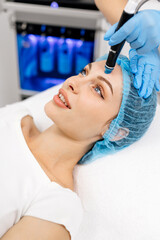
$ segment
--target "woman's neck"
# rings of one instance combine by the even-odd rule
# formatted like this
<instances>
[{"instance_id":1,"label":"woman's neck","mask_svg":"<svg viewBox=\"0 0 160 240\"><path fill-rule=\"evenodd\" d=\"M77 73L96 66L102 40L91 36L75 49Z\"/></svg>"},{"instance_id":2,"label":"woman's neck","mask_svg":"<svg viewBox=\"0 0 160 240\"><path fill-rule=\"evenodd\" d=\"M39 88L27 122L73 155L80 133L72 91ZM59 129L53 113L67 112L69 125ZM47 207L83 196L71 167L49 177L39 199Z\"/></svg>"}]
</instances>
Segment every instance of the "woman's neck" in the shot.
<instances>
[{"instance_id":1,"label":"woman's neck","mask_svg":"<svg viewBox=\"0 0 160 240\"><path fill-rule=\"evenodd\" d=\"M55 124L53 124L53 125L44 131L42 132L37 133L37 130L35 135L32 134L32 138L30 140L30 149L33 153L34 151L35 156L39 157L42 164L45 164L51 173L56 173L58 177L60 175L66 177L72 176L74 167L80 159L92 146L85 143L84 142L76 141L65 136Z\"/></svg>"}]
</instances>

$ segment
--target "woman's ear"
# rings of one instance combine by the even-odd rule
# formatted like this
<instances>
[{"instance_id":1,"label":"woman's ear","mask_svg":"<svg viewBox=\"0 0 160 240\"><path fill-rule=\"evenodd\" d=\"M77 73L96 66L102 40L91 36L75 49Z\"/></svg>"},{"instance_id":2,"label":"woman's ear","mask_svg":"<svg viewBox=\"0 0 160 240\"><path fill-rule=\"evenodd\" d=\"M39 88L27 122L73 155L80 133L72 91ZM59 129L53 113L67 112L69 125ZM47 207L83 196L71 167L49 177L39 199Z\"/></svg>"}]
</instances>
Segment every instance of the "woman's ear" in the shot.
<instances>
[{"instance_id":1,"label":"woman's ear","mask_svg":"<svg viewBox=\"0 0 160 240\"><path fill-rule=\"evenodd\" d=\"M117 141L127 137L129 133L129 129L127 128L119 128L117 133L113 138L111 141Z\"/></svg>"}]
</instances>

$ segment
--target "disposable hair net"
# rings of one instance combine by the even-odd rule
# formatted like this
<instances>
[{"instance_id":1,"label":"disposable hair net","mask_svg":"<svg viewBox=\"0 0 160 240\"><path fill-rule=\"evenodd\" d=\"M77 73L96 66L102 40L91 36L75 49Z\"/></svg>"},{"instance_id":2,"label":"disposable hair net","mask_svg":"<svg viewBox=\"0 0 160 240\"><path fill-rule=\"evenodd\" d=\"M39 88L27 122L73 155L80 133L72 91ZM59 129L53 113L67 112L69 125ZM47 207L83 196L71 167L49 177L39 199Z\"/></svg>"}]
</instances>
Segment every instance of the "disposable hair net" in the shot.
<instances>
[{"instance_id":1,"label":"disposable hair net","mask_svg":"<svg viewBox=\"0 0 160 240\"><path fill-rule=\"evenodd\" d=\"M98 158L106 156L106 155L114 153L130 145L142 137L149 127L154 117L156 109L157 101L157 94L154 88L151 95L146 99L141 98L138 94L138 90L134 88L133 83L133 76L130 70L130 62L126 56L120 55L117 60L117 64L121 66L123 77L123 83L122 100L120 109L117 117L111 122L108 130L104 134L102 139L96 142L95 143L91 150L90 150L79 160L78 164L86 164L94 161ZM113 137L117 134L119 128L129 129L129 134L124 138L120 140L116 141L112 141ZM105 55L95 60L97 61L107 60L107 55Z\"/></svg>"}]
</instances>

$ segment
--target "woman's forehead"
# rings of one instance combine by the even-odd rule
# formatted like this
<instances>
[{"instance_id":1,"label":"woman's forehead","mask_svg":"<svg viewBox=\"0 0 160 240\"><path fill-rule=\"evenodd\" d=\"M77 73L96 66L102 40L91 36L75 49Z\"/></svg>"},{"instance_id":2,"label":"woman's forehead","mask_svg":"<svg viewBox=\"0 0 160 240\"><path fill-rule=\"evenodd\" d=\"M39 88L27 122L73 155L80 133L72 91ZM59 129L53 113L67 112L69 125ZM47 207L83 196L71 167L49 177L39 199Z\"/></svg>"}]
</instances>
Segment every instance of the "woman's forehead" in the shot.
<instances>
[{"instance_id":1,"label":"woman's forehead","mask_svg":"<svg viewBox=\"0 0 160 240\"><path fill-rule=\"evenodd\" d=\"M115 79L119 79L121 81L123 78L121 67L117 64L116 65L114 68L114 70L109 74L105 74L105 64L106 60L101 60L103 61L95 62L91 63L92 65L93 70L95 70L99 71L100 74L106 77L111 80L114 78Z\"/></svg>"}]
</instances>

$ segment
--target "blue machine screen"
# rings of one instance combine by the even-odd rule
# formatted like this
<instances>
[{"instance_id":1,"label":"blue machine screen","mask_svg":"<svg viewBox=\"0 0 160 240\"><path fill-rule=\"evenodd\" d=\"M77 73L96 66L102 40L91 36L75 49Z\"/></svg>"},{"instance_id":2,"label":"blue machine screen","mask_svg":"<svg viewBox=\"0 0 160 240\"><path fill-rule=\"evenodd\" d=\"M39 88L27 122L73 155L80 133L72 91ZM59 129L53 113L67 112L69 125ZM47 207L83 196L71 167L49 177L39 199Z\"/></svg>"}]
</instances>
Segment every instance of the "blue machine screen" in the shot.
<instances>
[{"instance_id":1,"label":"blue machine screen","mask_svg":"<svg viewBox=\"0 0 160 240\"><path fill-rule=\"evenodd\" d=\"M38 91L42 91L46 89L61 83L65 81L69 77L77 74L81 71L84 66L93 61L93 56L94 42L76 39L59 37L49 36L44 36L33 34L21 34L17 33L18 57L19 63L20 85L21 89Z\"/></svg>"}]
</instances>

